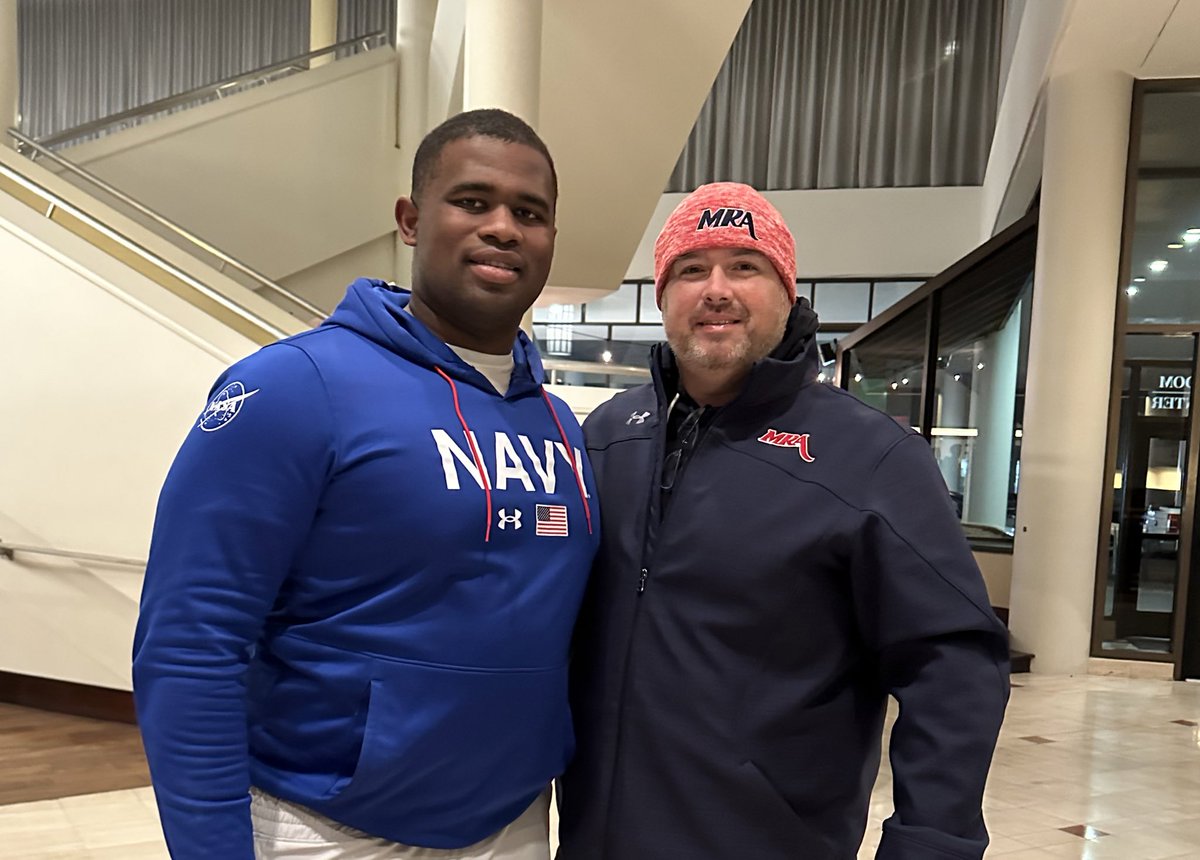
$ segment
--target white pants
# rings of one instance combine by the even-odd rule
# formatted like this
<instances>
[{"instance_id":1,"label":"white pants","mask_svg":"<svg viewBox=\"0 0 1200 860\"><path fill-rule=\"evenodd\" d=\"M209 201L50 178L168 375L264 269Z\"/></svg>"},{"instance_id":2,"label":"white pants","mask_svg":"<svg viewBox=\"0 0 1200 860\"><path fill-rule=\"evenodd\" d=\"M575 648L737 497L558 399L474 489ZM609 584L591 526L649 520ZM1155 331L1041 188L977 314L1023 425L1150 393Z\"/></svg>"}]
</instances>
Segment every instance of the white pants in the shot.
<instances>
[{"instance_id":1,"label":"white pants","mask_svg":"<svg viewBox=\"0 0 1200 860\"><path fill-rule=\"evenodd\" d=\"M408 846L371 836L326 818L306 808L252 788L251 793L251 813L256 860L549 860L548 822L550 795L549 788L518 818L498 832L478 843L461 849L438 849Z\"/></svg>"}]
</instances>

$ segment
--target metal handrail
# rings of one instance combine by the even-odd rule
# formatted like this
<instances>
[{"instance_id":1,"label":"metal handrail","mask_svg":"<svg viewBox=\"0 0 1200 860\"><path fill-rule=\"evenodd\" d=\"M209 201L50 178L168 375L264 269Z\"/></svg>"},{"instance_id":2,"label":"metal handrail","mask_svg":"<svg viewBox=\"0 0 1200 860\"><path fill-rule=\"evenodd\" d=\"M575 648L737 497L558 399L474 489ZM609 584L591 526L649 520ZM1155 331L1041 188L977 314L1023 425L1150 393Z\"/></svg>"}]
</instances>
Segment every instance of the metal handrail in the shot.
<instances>
[{"instance_id":1,"label":"metal handrail","mask_svg":"<svg viewBox=\"0 0 1200 860\"><path fill-rule=\"evenodd\" d=\"M151 209L93 174L40 144L15 129L8 129L7 133L21 143L124 203L143 215L173 232L191 244L251 278L264 288L280 296L318 319L326 317L326 312L271 280L271 279L200 238L190 231Z\"/></svg>"},{"instance_id":2,"label":"metal handrail","mask_svg":"<svg viewBox=\"0 0 1200 860\"><path fill-rule=\"evenodd\" d=\"M13 544L0 540L0 557L12 561L16 552L66 558L74 560L145 568L146 561L128 558L29 545Z\"/></svg>"},{"instance_id":3,"label":"metal handrail","mask_svg":"<svg viewBox=\"0 0 1200 860\"><path fill-rule=\"evenodd\" d=\"M374 42L387 41L389 37L385 30L339 42L292 58L170 96L59 132L39 138L38 142L48 147L91 134L126 121L162 112L178 106L191 103L208 96L222 97L224 90L263 79L276 72L289 70L304 71L300 65L318 57L361 43L366 49Z\"/></svg>"},{"instance_id":4,"label":"metal handrail","mask_svg":"<svg viewBox=\"0 0 1200 860\"><path fill-rule=\"evenodd\" d=\"M50 205L43 214L48 218L52 217L56 209L67 213L98 232L178 279L228 310L242 317L275 338L284 338L288 334L269 321L250 310L238 304L158 255L108 227L93 217L35 181L0 163L0 173L27 190L43 198Z\"/></svg>"},{"instance_id":5,"label":"metal handrail","mask_svg":"<svg viewBox=\"0 0 1200 860\"><path fill-rule=\"evenodd\" d=\"M650 371L646 366L623 365L604 363L599 363L565 359L559 359L543 357L542 362L543 367L548 370L557 370L567 372L576 372L601 375L611 375L645 377L651 377Z\"/></svg>"}]
</instances>

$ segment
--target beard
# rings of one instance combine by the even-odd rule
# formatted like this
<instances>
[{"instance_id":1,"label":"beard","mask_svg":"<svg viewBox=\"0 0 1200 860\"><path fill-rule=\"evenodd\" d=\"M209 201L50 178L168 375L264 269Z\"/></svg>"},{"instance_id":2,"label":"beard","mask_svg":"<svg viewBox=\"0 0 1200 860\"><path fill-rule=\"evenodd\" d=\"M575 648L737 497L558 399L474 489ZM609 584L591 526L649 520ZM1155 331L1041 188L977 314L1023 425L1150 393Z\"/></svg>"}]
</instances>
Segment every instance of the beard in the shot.
<instances>
[{"instance_id":1,"label":"beard","mask_svg":"<svg viewBox=\"0 0 1200 860\"><path fill-rule=\"evenodd\" d=\"M739 331L736 336L719 341L704 338L696 333L691 326L681 334L668 333L668 343L680 364L706 370L740 370L747 369L770 354L783 339L791 306L785 294L778 311L767 325L763 326L765 314L757 316L756 321L761 324L755 331ZM745 320L745 309L735 304L731 310Z\"/></svg>"}]
</instances>

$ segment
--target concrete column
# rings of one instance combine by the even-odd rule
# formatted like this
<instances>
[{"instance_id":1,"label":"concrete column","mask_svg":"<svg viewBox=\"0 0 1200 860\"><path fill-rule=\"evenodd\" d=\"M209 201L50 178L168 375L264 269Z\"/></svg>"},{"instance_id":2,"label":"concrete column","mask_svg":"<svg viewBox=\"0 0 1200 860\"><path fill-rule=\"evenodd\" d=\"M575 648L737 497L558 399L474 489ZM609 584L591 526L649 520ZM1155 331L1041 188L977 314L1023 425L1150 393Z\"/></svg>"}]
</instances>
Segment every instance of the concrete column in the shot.
<instances>
[{"instance_id":1,"label":"concrete column","mask_svg":"<svg viewBox=\"0 0 1200 860\"><path fill-rule=\"evenodd\" d=\"M394 37L398 60L397 113L397 146L400 152L399 196L408 194L411 189L411 169L417 147L430 126L427 120L431 44L439 0L396 0L396 30ZM395 243L395 282L407 286L411 281L412 249L405 245L397 231Z\"/></svg>"},{"instance_id":2,"label":"concrete column","mask_svg":"<svg viewBox=\"0 0 1200 860\"><path fill-rule=\"evenodd\" d=\"M539 103L542 24L542 0L467 0L464 54L463 109L468 110L487 107L499 107L517 115L537 128Z\"/></svg>"},{"instance_id":3,"label":"concrete column","mask_svg":"<svg viewBox=\"0 0 1200 860\"><path fill-rule=\"evenodd\" d=\"M337 42L338 6L338 0L310 0L310 51L327 47ZM315 68L334 60L334 54L327 54L310 61L309 68Z\"/></svg>"},{"instance_id":4,"label":"concrete column","mask_svg":"<svg viewBox=\"0 0 1200 860\"><path fill-rule=\"evenodd\" d=\"M1047 121L1028 365L1028 375L1010 607L1010 625L1016 647L1036 654L1032 669L1044 673L1085 672L1089 651L1112 362L1112 338L1118 281L1132 78L1114 70L1080 70L1052 78L1047 84Z\"/></svg>"},{"instance_id":5,"label":"concrete column","mask_svg":"<svg viewBox=\"0 0 1200 860\"><path fill-rule=\"evenodd\" d=\"M467 0L464 43L463 92L463 110L491 107L502 108L522 118L533 127L537 128L540 90L542 19L542 0ZM532 312L525 314L521 326L532 339Z\"/></svg>"},{"instance_id":6,"label":"concrete column","mask_svg":"<svg viewBox=\"0 0 1200 860\"><path fill-rule=\"evenodd\" d=\"M964 385L943 374L934 423L934 427L953 428L966 428L971 426L971 406L972 392ZM960 473L960 460L966 442L960 437L941 437L933 440L934 449L936 453L940 470L948 488L956 492L962 491Z\"/></svg>"},{"instance_id":7,"label":"concrete column","mask_svg":"<svg viewBox=\"0 0 1200 860\"><path fill-rule=\"evenodd\" d=\"M1017 379L1022 309L1018 303L1003 328L987 337L978 351L979 362L984 363L984 370L975 372L972 393L972 424L979 432L973 447L970 477L964 505L965 520L1002 528L1007 523L1008 487L1014 439L1014 395Z\"/></svg>"},{"instance_id":8,"label":"concrete column","mask_svg":"<svg viewBox=\"0 0 1200 860\"><path fill-rule=\"evenodd\" d=\"M19 98L20 94L19 71L18 0L0 0L0 134L3 138L2 145L11 146L15 143L3 130L19 125Z\"/></svg>"}]
</instances>

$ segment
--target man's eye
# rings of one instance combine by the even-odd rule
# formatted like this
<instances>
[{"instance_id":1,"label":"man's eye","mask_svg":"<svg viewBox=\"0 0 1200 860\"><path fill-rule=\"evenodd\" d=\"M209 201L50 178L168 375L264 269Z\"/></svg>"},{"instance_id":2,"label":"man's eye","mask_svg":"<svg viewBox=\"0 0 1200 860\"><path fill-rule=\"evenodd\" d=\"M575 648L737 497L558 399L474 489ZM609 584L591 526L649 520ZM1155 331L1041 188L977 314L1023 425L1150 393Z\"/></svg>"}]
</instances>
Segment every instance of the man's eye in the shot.
<instances>
[{"instance_id":1,"label":"man's eye","mask_svg":"<svg viewBox=\"0 0 1200 860\"><path fill-rule=\"evenodd\" d=\"M746 261L742 261L734 265L735 270L753 272L759 271L759 267L754 263Z\"/></svg>"},{"instance_id":2,"label":"man's eye","mask_svg":"<svg viewBox=\"0 0 1200 860\"><path fill-rule=\"evenodd\" d=\"M695 265L690 265L682 268L679 272L680 276L702 274L704 270L701 266Z\"/></svg>"},{"instance_id":3,"label":"man's eye","mask_svg":"<svg viewBox=\"0 0 1200 860\"><path fill-rule=\"evenodd\" d=\"M545 220L540 213L530 209L520 208L513 213L521 220L533 223L540 223Z\"/></svg>"},{"instance_id":4,"label":"man's eye","mask_svg":"<svg viewBox=\"0 0 1200 860\"><path fill-rule=\"evenodd\" d=\"M486 204L481 200L477 198L460 198L451 202L456 206L471 211L481 211L486 208Z\"/></svg>"}]
</instances>

